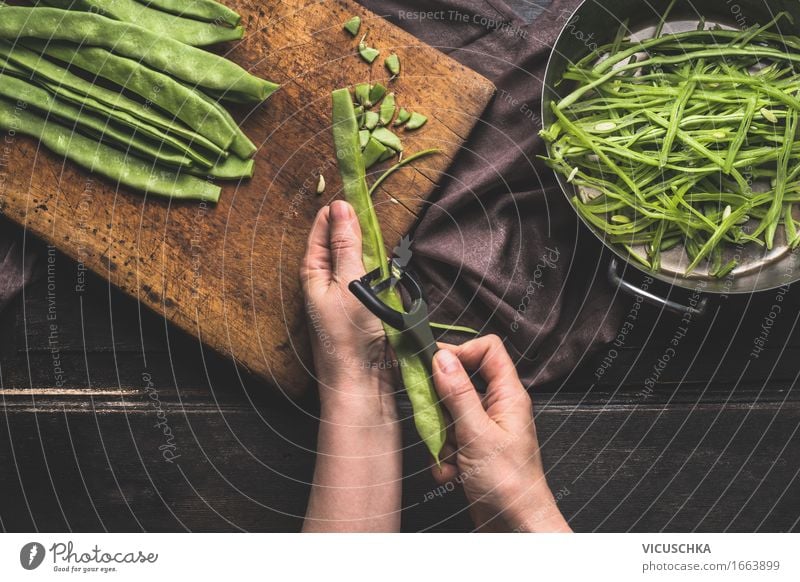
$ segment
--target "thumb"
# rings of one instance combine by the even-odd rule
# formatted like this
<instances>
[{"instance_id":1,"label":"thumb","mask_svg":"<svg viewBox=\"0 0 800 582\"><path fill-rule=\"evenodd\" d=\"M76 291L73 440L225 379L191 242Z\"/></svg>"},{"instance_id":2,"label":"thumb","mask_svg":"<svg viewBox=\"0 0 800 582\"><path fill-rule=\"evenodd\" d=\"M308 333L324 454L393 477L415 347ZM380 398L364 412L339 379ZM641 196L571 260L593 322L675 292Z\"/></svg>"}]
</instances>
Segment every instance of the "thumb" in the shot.
<instances>
[{"instance_id":1,"label":"thumb","mask_svg":"<svg viewBox=\"0 0 800 582\"><path fill-rule=\"evenodd\" d=\"M330 247L333 279L346 284L361 277L365 274L362 258L362 239L360 227L357 217L351 205L341 200L332 202L330 209L331 226L330 235Z\"/></svg>"},{"instance_id":2,"label":"thumb","mask_svg":"<svg viewBox=\"0 0 800 582\"><path fill-rule=\"evenodd\" d=\"M489 426L490 419L484 409L481 400L461 362L451 351L445 349L439 351L434 358L433 373L434 382L437 392L454 420L457 441L462 445L480 436Z\"/></svg>"}]
</instances>

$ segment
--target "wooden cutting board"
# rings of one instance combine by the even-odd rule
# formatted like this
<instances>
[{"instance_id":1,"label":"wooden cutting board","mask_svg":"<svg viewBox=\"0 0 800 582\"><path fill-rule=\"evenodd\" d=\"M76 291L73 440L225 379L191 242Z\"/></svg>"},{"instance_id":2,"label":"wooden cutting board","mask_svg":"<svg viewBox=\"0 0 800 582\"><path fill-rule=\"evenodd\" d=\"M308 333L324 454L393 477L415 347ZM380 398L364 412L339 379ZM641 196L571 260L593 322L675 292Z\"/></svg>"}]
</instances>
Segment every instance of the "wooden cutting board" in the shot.
<instances>
[{"instance_id":1,"label":"wooden cutting board","mask_svg":"<svg viewBox=\"0 0 800 582\"><path fill-rule=\"evenodd\" d=\"M389 249L408 231L493 94L495 88L487 80L351 1L283 1L225 0L243 15L246 38L221 50L252 73L282 84L282 89L261 106L235 111L249 137L259 146L255 178L244 183L227 185L217 207L195 203L174 203L122 190L39 148L35 141L16 136L3 143L6 164L0 166L0 211L208 345L294 397L308 388L310 357L298 270L309 228L318 209L340 194L341 183L335 163L330 126L330 91L364 81L389 81L382 59L393 51L401 57L403 74L391 84L400 105L427 114L431 120L422 130L404 135L407 153L438 146L445 154L426 159L395 175L375 197ZM357 41L342 30L342 23L356 14L363 18L362 33L369 31L369 42L383 53L370 67L355 52ZM329 184L323 197L315 193L320 170Z\"/></svg>"}]
</instances>

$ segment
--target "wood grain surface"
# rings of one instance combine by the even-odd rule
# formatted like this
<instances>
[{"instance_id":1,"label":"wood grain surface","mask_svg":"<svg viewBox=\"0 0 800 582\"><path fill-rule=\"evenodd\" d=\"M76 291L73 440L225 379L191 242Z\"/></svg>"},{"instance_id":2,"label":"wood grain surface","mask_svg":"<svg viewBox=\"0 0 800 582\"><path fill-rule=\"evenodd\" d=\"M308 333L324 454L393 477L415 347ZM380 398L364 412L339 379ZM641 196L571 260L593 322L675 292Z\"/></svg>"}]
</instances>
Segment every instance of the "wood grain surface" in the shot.
<instances>
[{"instance_id":1,"label":"wood grain surface","mask_svg":"<svg viewBox=\"0 0 800 582\"><path fill-rule=\"evenodd\" d=\"M443 149L443 155L421 161L414 169L399 173L375 196L379 214L390 249L408 231L495 90L487 80L352 2L293 0L277 1L233 0L226 2L242 14L247 33L243 41L223 47L220 51L253 73L282 84L282 89L260 107L235 111L247 134L260 146L255 177L249 181L225 186L219 206L149 199L88 174L41 149L36 142L16 135L6 140L0 192L0 211L90 270L94 271L174 324L293 397L307 388L308 343L297 272L310 224L318 209L341 193L330 131L330 91L363 81L389 81L382 59L393 51L400 56L405 71L391 86L401 105L431 116L425 129L404 135L408 154L431 146ZM371 44L383 53L370 68L355 53L357 41L341 30L341 23L356 14L361 15ZM322 197L315 194L320 170L329 186Z\"/></svg>"},{"instance_id":2,"label":"wood grain surface","mask_svg":"<svg viewBox=\"0 0 800 582\"><path fill-rule=\"evenodd\" d=\"M83 292L74 292L79 264L34 242L37 255L36 280L0 318L0 467L0 531L299 531L313 475L319 408L312 395L290 402L255 378L240 378L232 362L215 354L150 311L137 312L137 303L99 278L88 274ZM569 377L533 392L537 426L549 483L558 495L559 506L577 531L799 531L800 522L800 388L798 380L800 289L792 287L782 303L789 316L775 323L765 350L755 362L748 358L751 343L776 299L776 292L730 298L713 307L683 338L679 355L662 372L654 389L645 392L645 384L681 322L681 318L645 305L614 362L598 383L594 375L608 351L586 354ZM457 491L425 500L437 485L428 466L431 460L415 429L406 395L399 393L404 442L403 531L471 531L464 495ZM177 460L171 464L162 457L165 435L156 425L165 417L175 437ZM59 362L66 383L57 386L54 356ZM54 288L58 300L54 312L47 298ZM0 229L15 228L0 220Z\"/></svg>"}]
</instances>

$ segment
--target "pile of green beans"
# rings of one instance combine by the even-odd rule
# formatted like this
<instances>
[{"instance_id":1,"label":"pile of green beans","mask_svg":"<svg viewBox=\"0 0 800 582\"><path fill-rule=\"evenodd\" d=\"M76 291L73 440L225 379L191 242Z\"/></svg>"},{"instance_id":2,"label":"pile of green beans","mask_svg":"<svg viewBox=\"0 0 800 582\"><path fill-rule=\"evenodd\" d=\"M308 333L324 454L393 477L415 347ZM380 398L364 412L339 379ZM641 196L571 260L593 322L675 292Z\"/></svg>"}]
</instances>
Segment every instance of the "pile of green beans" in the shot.
<instances>
[{"instance_id":1,"label":"pile of green beans","mask_svg":"<svg viewBox=\"0 0 800 582\"><path fill-rule=\"evenodd\" d=\"M38 0L36 4L43 4L58 8L96 13L116 20L133 23L162 36L168 35L175 40L194 46L207 46L222 42L238 40L243 37L244 29L240 26L231 27L184 17L155 9L135 0L114 0L110 2L106 0Z\"/></svg>"},{"instance_id":2,"label":"pile of green beans","mask_svg":"<svg viewBox=\"0 0 800 582\"><path fill-rule=\"evenodd\" d=\"M624 26L613 42L601 47L566 70L562 84L574 83L574 90L559 101L549 104L557 121L540 133L550 145L546 162L579 189L573 203L584 219L611 242L625 249L630 257L655 272L661 269L663 252L682 247L684 273L723 278L735 270L742 246L756 245L769 250L778 246L793 249L800 245L795 207L800 201L800 166L790 161L800 153L797 129L800 106L800 76L796 71L800 37L783 35L773 30L787 14L781 14L764 26L738 31L700 25L696 31L660 35L637 43L627 39Z\"/></svg>"},{"instance_id":3,"label":"pile of green beans","mask_svg":"<svg viewBox=\"0 0 800 582\"><path fill-rule=\"evenodd\" d=\"M360 83L354 89L355 100L354 109L359 127L359 141L366 169L404 153L402 140L390 127L396 128L405 126L406 131L412 131L420 128L427 123L428 118L421 114L407 112L403 107L398 111L395 94L391 92L387 93L387 88L380 83ZM378 111L370 110L378 107Z\"/></svg>"},{"instance_id":4,"label":"pile of green beans","mask_svg":"<svg viewBox=\"0 0 800 582\"><path fill-rule=\"evenodd\" d=\"M345 198L354 208L358 216L363 236L363 262L368 273L380 267L383 280L390 277L389 267L383 236L371 196L376 187L400 167L416 159L436 152L436 150L424 150L388 169L370 189L366 179L366 166L359 136L361 124L349 89L340 89L332 93L333 108L332 120L334 141ZM402 379L413 408L415 424L422 439L437 462L446 438L446 423L427 367L418 355L419 349L407 335L385 324L385 332L399 362ZM390 287L381 294L381 298L390 308L400 311L404 308L402 299L397 288Z\"/></svg>"},{"instance_id":5,"label":"pile of green beans","mask_svg":"<svg viewBox=\"0 0 800 582\"><path fill-rule=\"evenodd\" d=\"M236 103L262 103L279 85L252 75L231 61L196 47L241 38L240 15L212 0L121 0L110 3L93 0L41 0L34 6L10 6L0 3L0 129L19 131L37 138L47 147L89 170L117 180L119 184L161 196L217 201L221 190L208 179L242 180L253 176L256 147L221 103L224 99ZM65 130L77 134L68 141L77 147L63 148ZM19 115L8 112L23 109L24 127L17 128Z\"/></svg>"}]
</instances>

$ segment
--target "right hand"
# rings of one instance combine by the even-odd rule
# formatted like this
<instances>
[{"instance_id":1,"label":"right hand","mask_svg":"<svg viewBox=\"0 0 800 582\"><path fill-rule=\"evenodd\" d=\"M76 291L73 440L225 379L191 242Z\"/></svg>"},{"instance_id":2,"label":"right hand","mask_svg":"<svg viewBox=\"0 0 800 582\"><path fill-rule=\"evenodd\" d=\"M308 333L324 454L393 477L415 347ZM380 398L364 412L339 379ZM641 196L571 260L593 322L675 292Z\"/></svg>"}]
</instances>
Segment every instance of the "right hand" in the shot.
<instances>
[{"instance_id":1,"label":"right hand","mask_svg":"<svg viewBox=\"0 0 800 582\"><path fill-rule=\"evenodd\" d=\"M531 398L522 385L510 356L498 336L488 336L457 346L444 345L434 358L433 377L437 392L453 420L443 455L442 466L433 468L434 477L441 485L457 479L462 485L470 506L471 513L479 529L514 531L570 531L546 482L534 421ZM488 385L485 397L481 400L466 369L480 373Z\"/></svg>"}]
</instances>

